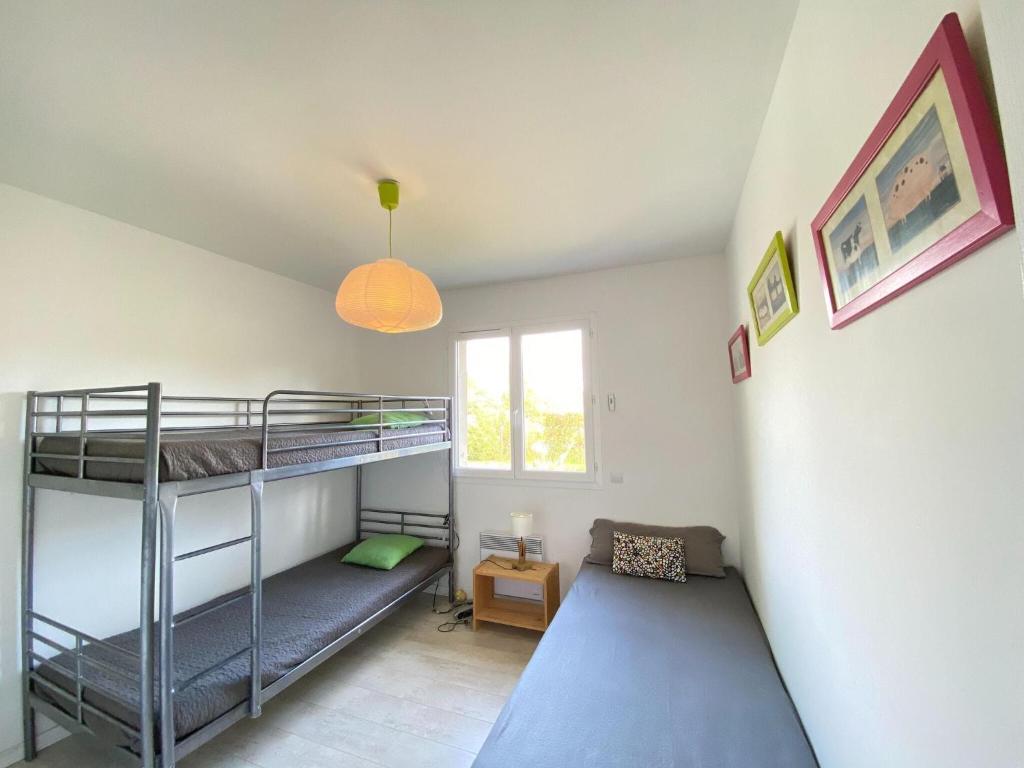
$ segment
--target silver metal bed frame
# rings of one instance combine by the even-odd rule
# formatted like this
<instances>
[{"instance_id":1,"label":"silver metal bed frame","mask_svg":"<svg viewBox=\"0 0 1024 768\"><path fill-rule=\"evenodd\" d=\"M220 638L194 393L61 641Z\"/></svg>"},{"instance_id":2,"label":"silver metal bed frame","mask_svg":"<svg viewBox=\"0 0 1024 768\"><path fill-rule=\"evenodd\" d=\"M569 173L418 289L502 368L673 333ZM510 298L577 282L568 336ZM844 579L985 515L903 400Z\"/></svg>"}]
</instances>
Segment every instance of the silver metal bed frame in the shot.
<instances>
[{"instance_id":1,"label":"silver metal bed frame","mask_svg":"<svg viewBox=\"0 0 1024 768\"><path fill-rule=\"evenodd\" d=\"M22 558L22 640L24 747L26 761L36 757L35 712L41 712L68 730L94 733L85 716L103 721L138 741L142 768L167 768L244 717L259 717L263 703L322 663L425 588L447 575L450 599L454 592L453 558L455 549L451 397L276 390L265 398L165 397L159 382L140 386L28 392L25 436ZM357 539L373 533L411 530L448 548L448 564L265 688L261 683L262 582L260 534L264 483L340 469L356 468ZM35 496L40 488L132 500L142 502L141 573L138 651L128 651L34 611L33 601ZM228 595L201 613L179 620L178 625L246 597L251 603L250 646L188 680L174 681L174 566L178 562L246 543L250 546L250 587L241 595ZM262 465L251 471L171 482L160 481L160 435L180 431L200 433L242 427L261 428ZM448 512L424 513L363 507L362 464L443 450L448 450ZM174 525L179 498L244 486L251 491L251 535L180 554L174 554ZM181 740L175 738L174 694L243 655L249 655L251 668L249 699ZM305 447L270 447L272 434L312 430L375 430L376 436L324 445L375 443L373 452L309 463L272 466L271 456ZM121 702L138 712L139 728L82 699L86 689L101 690L89 677L89 665L126 678L125 671L84 654L90 644L115 652L137 670L139 705ZM419 432L417 436L439 436L439 442L389 449L389 441L403 439L403 430L388 429L383 417L387 410L422 412L435 432ZM143 459L87 454L90 436L136 434L146 442ZM143 464L145 481L137 483L88 479L87 462ZM53 454L37 451L38 438L78 436L77 454ZM77 461L77 478L34 472L37 459ZM71 691L38 673L39 666L49 664L75 683ZM59 665L38 650L36 643L74 659L74 670ZM74 638L73 649L43 634L43 627ZM358 426L347 423L365 414L376 414L377 425ZM68 702L68 711L51 703L56 697ZM154 678L154 659L159 661L159 684ZM49 702L38 690L51 694Z\"/></svg>"}]
</instances>

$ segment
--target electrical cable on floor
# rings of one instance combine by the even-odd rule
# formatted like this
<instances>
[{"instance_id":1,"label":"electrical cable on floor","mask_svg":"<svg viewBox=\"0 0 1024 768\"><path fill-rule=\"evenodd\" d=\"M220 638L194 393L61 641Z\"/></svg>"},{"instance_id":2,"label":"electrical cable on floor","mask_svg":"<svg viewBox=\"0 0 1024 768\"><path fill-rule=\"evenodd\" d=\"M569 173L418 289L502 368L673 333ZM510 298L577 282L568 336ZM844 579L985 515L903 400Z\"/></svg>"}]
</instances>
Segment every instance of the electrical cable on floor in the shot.
<instances>
[{"instance_id":1,"label":"electrical cable on floor","mask_svg":"<svg viewBox=\"0 0 1024 768\"><path fill-rule=\"evenodd\" d=\"M468 600L459 602L452 602L447 609L439 610L436 606L436 598L440 580L435 582L432 599L432 613L439 615L447 615L461 608L467 609L469 615L457 614L455 620L446 621L437 627L437 630L444 633L453 631L457 626L462 625L469 626L472 615L472 600Z\"/></svg>"},{"instance_id":2,"label":"electrical cable on floor","mask_svg":"<svg viewBox=\"0 0 1024 768\"><path fill-rule=\"evenodd\" d=\"M470 626L472 621L473 613L472 601L468 601L454 606L450 610L460 609L451 620L444 622L437 627L438 631L444 633L452 632L460 625Z\"/></svg>"},{"instance_id":3,"label":"electrical cable on floor","mask_svg":"<svg viewBox=\"0 0 1024 768\"><path fill-rule=\"evenodd\" d=\"M466 618L462 619L444 622L437 627L437 631L443 633L448 633L453 631L460 625L464 625L468 627L472 619Z\"/></svg>"}]
</instances>

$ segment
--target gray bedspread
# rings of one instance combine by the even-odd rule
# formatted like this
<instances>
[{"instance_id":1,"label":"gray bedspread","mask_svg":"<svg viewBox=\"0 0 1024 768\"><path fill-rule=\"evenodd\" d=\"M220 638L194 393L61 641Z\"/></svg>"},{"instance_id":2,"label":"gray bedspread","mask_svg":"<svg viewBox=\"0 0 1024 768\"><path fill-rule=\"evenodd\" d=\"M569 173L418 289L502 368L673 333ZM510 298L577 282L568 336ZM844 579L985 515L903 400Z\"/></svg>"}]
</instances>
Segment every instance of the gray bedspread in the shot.
<instances>
[{"instance_id":1,"label":"gray bedspread","mask_svg":"<svg viewBox=\"0 0 1024 768\"><path fill-rule=\"evenodd\" d=\"M584 564L569 594L538 647L474 763L474 768L811 768L817 764L793 706L778 675L760 625L739 574L730 568L725 579L692 577L684 584L616 575L606 566Z\"/></svg>"},{"instance_id":2,"label":"gray bedspread","mask_svg":"<svg viewBox=\"0 0 1024 768\"><path fill-rule=\"evenodd\" d=\"M268 685L448 564L447 548L423 546L389 572L341 563L340 559L354 544L350 545L270 577L263 584L262 684ZM175 679L178 688L195 675L240 651L249 644L249 599L242 599L179 627L174 630ZM247 699L250 666L247 654L177 693L175 701L175 736L181 739ZM87 689L85 699L137 728L138 687L121 677L85 664L87 676L132 705L128 708L102 692ZM96 717L87 715L86 722L110 741L137 751L137 744ZM89 646L86 654L132 672L121 656L106 649ZM138 630L108 638L109 643L135 651L138 647ZM44 676L74 690L68 678L46 665L39 670ZM55 694L48 694L44 686L37 692L67 710L70 706ZM72 658L57 656L53 661L73 669ZM177 620L202 611L206 605L181 614Z\"/></svg>"},{"instance_id":3,"label":"gray bedspread","mask_svg":"<svg viewBox=\"0 0 1024 768\"><path fill-rule=\"evenodd\" d=\"M262 431L258 427L190 432L168 432L161 435L160 456L160 481L180 481L260 469L262 457ZM293 448L297 450L269 453L268 462L271 468L316 462L378 452L378 442L363 442L377 436L375 430L318 429L308 431L271 434L269 448ZM140 459L144 457L144 440L141 436L112 433L104 436L89 436L85 455ZM443 425L432 424L400 429L384 428L384 450L392 450L444 441ZM85 477L91 479L138 483L143 481L144 469L142 464L90 461L86 463ZM38 452L54 454L78 454L80 439L76 436L40 438ZM36 460L36 472L77 477L78 465L76 460L46 458Z\"/></svg>"}]
</instances>

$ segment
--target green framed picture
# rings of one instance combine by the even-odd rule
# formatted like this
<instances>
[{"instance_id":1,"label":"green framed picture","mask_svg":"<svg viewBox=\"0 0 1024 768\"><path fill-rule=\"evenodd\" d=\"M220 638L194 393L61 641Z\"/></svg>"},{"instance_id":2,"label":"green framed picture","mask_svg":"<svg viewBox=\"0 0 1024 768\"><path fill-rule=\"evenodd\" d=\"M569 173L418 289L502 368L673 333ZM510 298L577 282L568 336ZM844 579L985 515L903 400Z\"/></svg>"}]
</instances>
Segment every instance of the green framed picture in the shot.
<instances>
[{"instance_id":1,"label":"green framed picture","mask_svg":"<svg viewBox=\"0 0 1024 768\"><path fill-rule=\"evenodd\" d=\"M769 247L759 264L748 286L748 296L756 338L759 346L763 345L797 314L799 309L782 232L776 232Z\"/></svg>"}]
</instances>

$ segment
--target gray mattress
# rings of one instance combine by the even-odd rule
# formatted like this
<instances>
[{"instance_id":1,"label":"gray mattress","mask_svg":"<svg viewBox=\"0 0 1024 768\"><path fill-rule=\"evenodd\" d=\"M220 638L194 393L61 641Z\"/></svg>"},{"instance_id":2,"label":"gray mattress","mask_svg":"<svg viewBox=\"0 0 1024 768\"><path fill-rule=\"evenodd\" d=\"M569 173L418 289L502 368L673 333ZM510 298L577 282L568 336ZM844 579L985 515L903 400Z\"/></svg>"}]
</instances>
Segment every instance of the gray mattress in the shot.
<instances>
[{"instance_id":1,"label":"gray mattress","mask_svg":"<svg viewBox=\"0 0 1024 768\"><path fill-rule=\"evenodd\" d=\"M389 572L340 563L340 559L355 543L265 579L263 587L262 685L267 686L444 567L449 562L447 548L423 546ZM249 600L244 599L174 629L176 685L240 651L249 644ZM182 739L247 699L250 667L247 654L178 693L175 698L175 726L177 739ZM130 708L101 693L87 688L84 699L138 728L138 687L120 677L87 664L83 666L88 677L132 704ZM138 752L138 745L121 731L88 714L85 721L106 739ZM101 647L89 646L86 654L127 670L124 657ZM106 638L112 645L138 651L138 630ZM58 671L45 664L39 673L73 691L73 684ZM37 692L52 703L68 710L69 704L40 685ZM53 661L73 669L72 658L56 656ZM179 615L178 620L203 610L203 605Z\"/></svg>"},{"instance_id":2,"label":"gray mattress","mask_svg":"<svg viewBox=\"0 0 1024 768\"><path fill-rule=\"evenodd\" d=\"M262 432L259 427L189 432L168 432L161 435L160 456L160 481L178 481L250 471L260 468L262 455ZM289 451L268 454L270 468L310 463L378 452L378 442L360 442L376 437L376 430L317 429L308 431L271 434L269 448L296 448ZM85 455L140 459L144 457L144 438L138 434L112 434L101 436L89 436ZM391 450L434 443L444 442L443 425L430 424L408 428L385 428L384 450ZM84 477L91 479L141 483L145 470L142 464L88 461ZM37 450L42 453L78 455L79 436L40 438ZM48 458L36 460L36 472L77 477L78 461Z\"/></svg>"},{"instance_id":3,"label":"gray mattress","mask_svg":"<svg viewBox=\"0 0 1024 768\"><path fill-rule=\"evenodd\" d=\"M538 647L473 765L477 768L805 768L817 765L796 713L777 672L759 622L739 575L730 568L725 579L693 577L683 584L614 575L608 566L584 564L567 598Z\"/></svg>"}]
</instances>

